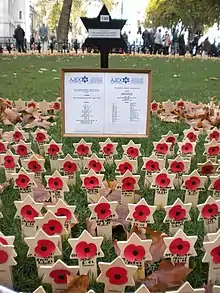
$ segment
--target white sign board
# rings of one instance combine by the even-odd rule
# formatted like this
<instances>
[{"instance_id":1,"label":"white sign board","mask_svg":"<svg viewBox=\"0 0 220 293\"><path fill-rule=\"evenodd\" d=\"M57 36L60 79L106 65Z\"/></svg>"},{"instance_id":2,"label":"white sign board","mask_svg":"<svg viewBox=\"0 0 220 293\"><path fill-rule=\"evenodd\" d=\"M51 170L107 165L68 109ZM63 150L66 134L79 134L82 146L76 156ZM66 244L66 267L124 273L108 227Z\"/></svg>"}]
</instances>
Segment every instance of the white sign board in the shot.
<instances>
[{"instance_id":1,"label":"white sign board","mask_svg":"<svg viewBox=\"0 0 220 293\"><path fill-rule=\"evenodd\" d=\"M61 81L62 93L62 109L63 113L62 130L63 136L94 136L120 137L121 135L129 137L140 137L148 135L149 127L149 122L151 83L151 71L141 70L137 71L131 70L112 70L108 69L88 70L63 69Z\"/></svg>"}]
</instances>

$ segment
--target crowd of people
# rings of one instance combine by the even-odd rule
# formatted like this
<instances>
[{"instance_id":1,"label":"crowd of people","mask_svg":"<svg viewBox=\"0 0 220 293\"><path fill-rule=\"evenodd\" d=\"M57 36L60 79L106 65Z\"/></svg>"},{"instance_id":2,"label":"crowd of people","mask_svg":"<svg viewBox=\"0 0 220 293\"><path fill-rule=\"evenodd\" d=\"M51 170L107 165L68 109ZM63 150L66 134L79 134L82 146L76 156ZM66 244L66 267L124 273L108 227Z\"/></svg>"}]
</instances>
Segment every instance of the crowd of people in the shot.
<instances>
[{"instance_id":1,"label":"crowd of people","mask_svg":"<svg viewBox=\"0 0 220 293\"><path fill-rule=\"evenodd\" d=\"M123 36L128 48L112 50L116 53L135 53L167 55L171 54L176 55L185 56L187 52L194 56L198 54L216 57L220 57L220 44L216 45L215 41L212 45L207 37L204 42L199 44L199 35L195 34L190 42L186 45L184 34L178 34L174 28L171 33L171 34L167 31L163 34L161 29L145 29L142 33L141 27L138 28L136 40L131 40L130 36L131 32L128 33L124 32ZM67 52L72 49L77 53L79 49L84 53L86 51L90 53L92 52L97 53L99 49L95 48L86 48L75 39L71 44L71 45L67 43L57 44L55 32L49 33L49 32L45 24L42 24L39 29L37 41L33 35L31 35L29 43L29 50L38 50L39 53L48 51L49 48L53 54L55 47L58 51ZM13 36L16 41L15 46L18 52L27 52L27 42L24 31L19 24L14 32ZM10 52L12 49L12 44L6 44L6 49ZM3 53L3 48L0 43L0 53Z\"/></svg>"}]
</instances>

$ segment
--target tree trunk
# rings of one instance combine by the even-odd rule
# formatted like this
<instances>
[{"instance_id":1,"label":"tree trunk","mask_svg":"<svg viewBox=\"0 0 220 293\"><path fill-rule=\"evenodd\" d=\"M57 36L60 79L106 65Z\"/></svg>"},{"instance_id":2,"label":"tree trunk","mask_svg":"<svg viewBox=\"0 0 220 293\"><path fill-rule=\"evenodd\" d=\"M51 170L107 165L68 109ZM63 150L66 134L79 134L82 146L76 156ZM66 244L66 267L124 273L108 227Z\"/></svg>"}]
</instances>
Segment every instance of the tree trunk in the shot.
<instances>
[{"instance_id":1,"label":"tree trunk","mask_svg":"<svg viewBox=\"0 0 220 293\"><path fill-rule=\"evenodd\" d=\"M64 0L60 16L57 31L57 37L58 43L68 43L68 39L69 25L70 16L72 5L73 0Z\"/></svg>"}]
</instances>

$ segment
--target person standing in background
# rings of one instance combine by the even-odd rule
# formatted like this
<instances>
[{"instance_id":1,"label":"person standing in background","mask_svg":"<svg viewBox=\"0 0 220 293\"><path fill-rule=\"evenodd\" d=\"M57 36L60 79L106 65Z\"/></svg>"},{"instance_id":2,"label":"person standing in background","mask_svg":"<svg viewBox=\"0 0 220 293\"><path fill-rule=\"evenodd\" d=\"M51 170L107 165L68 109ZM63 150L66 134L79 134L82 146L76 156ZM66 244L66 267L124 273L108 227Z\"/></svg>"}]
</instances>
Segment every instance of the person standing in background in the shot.
<instances>
[{"instance_id":1,"label":"person standing in background","mask_svg":"<svg viewBox=\"0 0 220 293\"><path fill-rule=\"evenodd\" d=\"M39 29L39 35L41 43L42 52L46 52L47 51L48 43L48 30L44 23L43 23L41 27Z\"/></svg>"},{"instance_id":2,"label":"person standing in background","mask_svg":"<svg viewBox=\"0 0 220 293\"><path fill-rule=\"evenodd\" d=\"M156 32L154 42L154 53L155 55L158 51L158 54L161 54L162 48L163 47L162 38L161 29L160 29Z\"/></svg>"},{"instance_id":3,"label":"person standing in background","mask_svg":"<svg viewBox=\"0 0 220 293\"><path fill-rule=\"evenodd\" d=\"M24 47L25 33L23 29L22 29L20 25L17 25L17 27L14 32L14 37L16 40L16 46L18 50L18 52L22 52L21 51L25 53L26 52Z\"/></svg>"},{"instance_id":4,"label":"person standing in background","mask_svg":"<svg viewBox=\"0 0 220 293\"><path fill-rule=\"evenodd\" d=\"M168 31L165 32L164 41L164 47L163 51L164 55L169 55L169 48L171 44L170 36L168 32Z\"/></svg>"}]
</instances>

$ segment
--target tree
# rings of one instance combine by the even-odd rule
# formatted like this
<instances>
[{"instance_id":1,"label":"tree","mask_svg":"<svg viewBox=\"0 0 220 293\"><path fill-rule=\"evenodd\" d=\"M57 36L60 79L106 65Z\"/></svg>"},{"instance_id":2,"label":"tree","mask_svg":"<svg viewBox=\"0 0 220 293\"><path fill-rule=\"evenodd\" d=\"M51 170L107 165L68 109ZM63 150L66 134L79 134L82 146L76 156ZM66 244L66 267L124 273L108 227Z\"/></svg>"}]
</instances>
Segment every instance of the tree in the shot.
<instances>
[{"instance_id":1,"label":"tree","mask_svg":"<svg viewBox=\"0 0 220 293\"><path fill-rule=\"evenodd\" d=\"M77 0L73 0L72 9L70 17L70 21L72 25L72 31L74 36L76 36L78 32L78 24L80 20L80 17L82 17L86 16L86 11L85 4L89 3L89 1Z\"/></svg>"},{"instance_id":2,"label":"tree","mask_svg":"<svg viewBox=\"0 0 220 293\"><path fill-rule=\"evenodd\" d=\"M68 35L70 23L70 16L73 0L64 0L63 3L61 12L58 25L57 32L57 39L58 43L66 42L67 44L68 39Z\"/></svg>"},{"instance_id":3,"label":"tree","mask_svg":"<svg viewBox=\"0 0 220 293\"><path fill-rule=\"evenodd\" d=\"M62 3L58 1L54 2L56 3L53 3L52 7L48 16L47 24L49 29L49 30L53 31L56 30L60 15L62 7Z\"/></svg>"},{"instance_id":4,"label":"tree","mask_svg":"<svg viewBox=\"0 0 220 293\"><path fill-rule=\"evenodd\" d=\"M214 4L220 1L218 0L150 0L149 4L146 10L146 25L155 27L159 26L163 26L169 28L175 28L180 27L180 32L186 29L189 33L190 38L195 32L202 34L206 26L212 26L216 22L219 17L220 4Z\"/></svg>"},{"instance_id":5,"label":"tree","mask_svg":"<svg viewBox=\"0 0 220 293\"><path fill-rule=\"evenodd\" d=\"M116 0L102 0L102 3L105 4L109 11L112 11L115 5L117 4Z\"/></svg>"}]
</instances>

